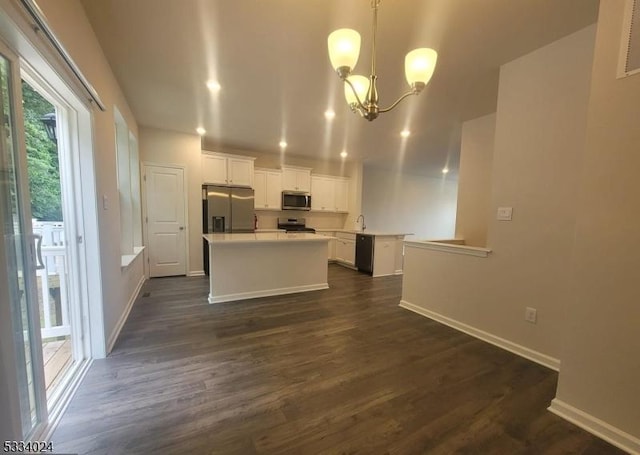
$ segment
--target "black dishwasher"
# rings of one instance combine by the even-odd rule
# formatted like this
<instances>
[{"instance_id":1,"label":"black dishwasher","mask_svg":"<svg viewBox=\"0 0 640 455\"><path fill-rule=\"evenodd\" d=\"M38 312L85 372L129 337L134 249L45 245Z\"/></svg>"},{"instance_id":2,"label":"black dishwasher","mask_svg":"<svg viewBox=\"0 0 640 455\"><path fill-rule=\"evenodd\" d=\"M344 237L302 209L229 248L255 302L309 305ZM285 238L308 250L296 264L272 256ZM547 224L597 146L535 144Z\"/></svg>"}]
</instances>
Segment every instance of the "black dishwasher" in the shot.
<instances>
[{"instance_id":1,"label":"black dishwasher","mask_svg":"<svg viewBox=\"0 0 640 455\"><path fill-rule=\"evenodd\" d=\"M356 234L356 255L355 253L356 268L360 271L372 275L373 273L374 247L374 235Z\"/></svg>"}]
</instances>

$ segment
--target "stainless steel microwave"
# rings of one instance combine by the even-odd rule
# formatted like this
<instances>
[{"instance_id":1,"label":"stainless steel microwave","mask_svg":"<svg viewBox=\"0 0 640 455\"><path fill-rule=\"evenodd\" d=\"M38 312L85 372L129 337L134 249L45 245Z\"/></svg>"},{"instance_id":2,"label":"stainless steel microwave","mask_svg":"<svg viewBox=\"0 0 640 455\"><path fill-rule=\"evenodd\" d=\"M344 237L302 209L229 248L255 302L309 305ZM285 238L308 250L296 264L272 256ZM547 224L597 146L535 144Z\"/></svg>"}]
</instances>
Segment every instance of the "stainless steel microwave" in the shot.
<instances>
[{"instance_id":1,"label":"stainless steel microwave","mask_svg":"<svg viewBox=\"0 0 640 455\"><path fill-rule=\"evenodd\" d=\"M307 211L311 210L311 194L302 192L282 191L282 210L298 210Z\"/></svg>"}]
</instances>

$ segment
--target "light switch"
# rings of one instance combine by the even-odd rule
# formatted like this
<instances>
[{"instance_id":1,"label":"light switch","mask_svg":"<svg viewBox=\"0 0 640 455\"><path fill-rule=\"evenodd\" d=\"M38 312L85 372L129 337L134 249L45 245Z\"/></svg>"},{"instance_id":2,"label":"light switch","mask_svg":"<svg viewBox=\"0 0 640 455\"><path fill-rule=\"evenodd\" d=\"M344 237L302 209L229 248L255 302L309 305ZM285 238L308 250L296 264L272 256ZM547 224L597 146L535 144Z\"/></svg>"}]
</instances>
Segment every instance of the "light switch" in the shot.
<instances>
[{"instance_id":1,"label":"light switch","mask_svg":"<svg viewBox=\"0 0 640 455\"><path fill-rule=\"evenodd\" d=\"M108 196L106 194L102 196L102 202L103 210L108 210L109 206Z\"/></svg>"},{"instance_id":2,"label":"light switch","mask_svg":"<svg viewBox=\"0 0 640 455\"><path fill-rule=\"evenodd\" d=\"M499 207L497 211L497 220L506 221L510 221L512 220L512 216L513 208L511 207Z\"/></svg>"}]
</instances>

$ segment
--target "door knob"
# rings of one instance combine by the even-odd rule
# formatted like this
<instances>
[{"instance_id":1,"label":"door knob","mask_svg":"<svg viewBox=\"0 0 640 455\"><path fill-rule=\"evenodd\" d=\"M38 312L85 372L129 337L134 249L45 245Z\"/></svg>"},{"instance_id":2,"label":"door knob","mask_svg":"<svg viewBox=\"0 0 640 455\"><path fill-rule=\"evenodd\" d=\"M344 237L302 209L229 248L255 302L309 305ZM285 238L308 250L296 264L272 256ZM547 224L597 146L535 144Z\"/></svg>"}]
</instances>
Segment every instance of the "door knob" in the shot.
<instances>
[{"instance_id":1,"label":"door knob","mask_svg":"<svg viewBox=\"0 0 640 455\"><path fill-rule=\"evenodd\" d=\"M184 230L184 228L185 227L181 226L180 225L179 230L183 231L181 230Z\"/></svg>"}]
</instances>

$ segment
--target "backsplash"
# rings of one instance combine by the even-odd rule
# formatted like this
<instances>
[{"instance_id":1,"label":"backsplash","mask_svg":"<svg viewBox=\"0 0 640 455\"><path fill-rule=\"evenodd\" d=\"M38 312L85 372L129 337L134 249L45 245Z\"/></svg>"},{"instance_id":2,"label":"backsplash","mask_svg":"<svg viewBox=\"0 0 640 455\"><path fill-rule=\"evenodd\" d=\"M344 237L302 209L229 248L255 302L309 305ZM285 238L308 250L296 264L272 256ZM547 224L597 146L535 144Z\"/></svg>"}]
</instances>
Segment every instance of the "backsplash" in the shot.
<instances>
[{"instance_id":1,"label":"backsplash","mask_svg":"<svg viewBox=\"0 0 640 455\"><path fill-rule=\"evenodd\" d=\"M306 222L306 226L318 229L343 229L347 215L346 213L328 213L304 211L255 211L258 218L258 229L277 229L277 218L305 218Z\"/></svg>"}]
</instances>

